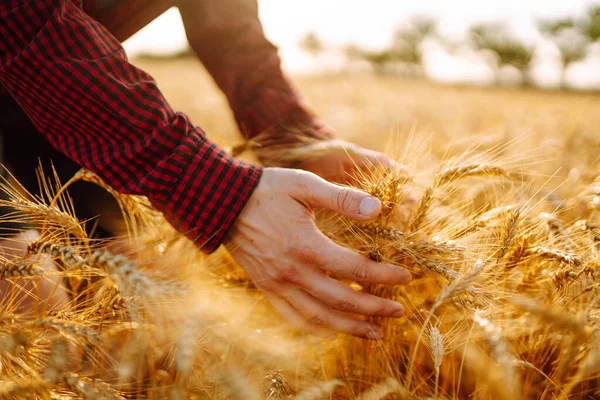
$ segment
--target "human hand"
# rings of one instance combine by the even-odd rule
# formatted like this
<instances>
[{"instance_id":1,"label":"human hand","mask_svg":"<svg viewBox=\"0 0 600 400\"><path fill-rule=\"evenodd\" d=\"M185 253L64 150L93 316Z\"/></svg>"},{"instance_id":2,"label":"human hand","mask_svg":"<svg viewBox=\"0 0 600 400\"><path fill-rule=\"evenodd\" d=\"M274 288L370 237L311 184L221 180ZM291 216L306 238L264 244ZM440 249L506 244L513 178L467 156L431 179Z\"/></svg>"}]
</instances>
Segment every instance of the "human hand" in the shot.
<instances>
[{"instance_id":1,"label":"human hand","mask_svg":"<svg viewBox=\"0 0 600 400\"><path fill-rule=\"evenodd\" d=\"M378 339L381 334L380 327L346 313L370 316L399 317L403 315L403 307L397 302L357 291L328 275L360 282L388 284L407 284L411 279L410 273L399 267L376 262L335 244L315 226L314 208L326 208L355 220L364 221L374 219L382 208L379 200L355 189L334 185L308 172L281 168L264 168L261 180L236 222L225 244L233 257L246 272L256 286L286 320L297 327L321 335L330 335L333 330L371 339Z\"/></svg>"},{"instance_id":2,"label":"human hand","mask_svg":"<svg viewBox=\"0 0 600 400\"><path fill-rule=\"evenodd\" d=\"M354 177L361 174L368 174L372 171L377 169L384 170L393 168L396 169L406 170L406 167L394 161L386 154L363 148L354 144L345 141L337 140L322 141L310 145L305 150L307 155L303 161L297 164L297 168L311 172L320 176L329 182L347 183L351 182Z\"/></svg>"}]
</instances>

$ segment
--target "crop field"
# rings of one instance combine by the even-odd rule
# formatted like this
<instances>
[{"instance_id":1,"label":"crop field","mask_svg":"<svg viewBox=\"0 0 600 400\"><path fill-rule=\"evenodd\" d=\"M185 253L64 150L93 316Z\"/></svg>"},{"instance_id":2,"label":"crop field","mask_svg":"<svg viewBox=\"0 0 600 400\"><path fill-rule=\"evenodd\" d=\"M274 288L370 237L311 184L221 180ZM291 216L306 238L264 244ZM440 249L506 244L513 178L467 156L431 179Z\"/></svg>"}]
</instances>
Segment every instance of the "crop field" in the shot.
<instances>
[{"instance_id":1,"label":"crop field","mask_svg":"<svg viewBox=\"0 0 600 400\"><path fill-rule=\"evenodd\" d=\"M0 398L33 399L364 399L592 399L600 396L600 96L594 94L498 88L453 87L382 77L340 75L295 78L295 83L311 105L346 140L387 153L408 167L408 171L376 171L355 184L383 201L383 212L375 221L360 224L334 215L318 214L318 227L336 242L370 258L405 267L414 274L409 286L351 284L353 288L399 301L407 311L401 319L374 318L383 329L383 340L369 341L342 335L326 340L294 330L283 321L223 249L207 257L172 229L144 198L118 194L89 171L81 171L68 183L56 184L47 170L47 191L34 200L5 184L10 199L1 203L19 211L8 217L36 224L42 237L27 244L28 257L3 259L0 277L10 284L0 300ZM154 76L174 108L185 112L218 143L228 149L243 143L225 101L196 60L144 61L136 63ZM74 180L86 180L102 186L119 200L130 231L108 245L89 238L69 208L68 187ZM67 287L70 298L51 310L40 293L60 282ZM42 268L52 258L57 269ZM240 157L253 161L251 153Z\"/></svg>"}]
</instances>

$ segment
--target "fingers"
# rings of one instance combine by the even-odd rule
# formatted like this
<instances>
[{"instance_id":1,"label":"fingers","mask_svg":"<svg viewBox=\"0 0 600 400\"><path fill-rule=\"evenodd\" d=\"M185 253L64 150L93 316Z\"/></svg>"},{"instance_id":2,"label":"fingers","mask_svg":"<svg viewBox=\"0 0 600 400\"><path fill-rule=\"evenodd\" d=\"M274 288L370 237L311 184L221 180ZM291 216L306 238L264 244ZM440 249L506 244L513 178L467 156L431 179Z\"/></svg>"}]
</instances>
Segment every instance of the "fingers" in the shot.
<instances>
[{"instance_id":1,"label":"fingers","mask_svg":"<svg viewBox=\"0 0 600 400\"><path fill-rule=\"evenodd\" d=\"M339 278L344 278L360 282L386 284L408 284L412 279L410 272L403 268L371 260L350 250L336 244L315 228L306 238L304 243L297 243L287 251L287 255L291 257L293 262L300 267L313 267L330 272ZM300 283L295 281L301 276L300 272L303 268L291 267L281 267L280 276L291 282Z\"/></svg>"},{"instance_id":2,"label":"fingers","mask_svg":"<svg viewBox=\"0 0 600 400\"><path fill-rule=\"evenodd\" d=\"M336 331L350 334L356 336L371 339L378 339L382 336L380 327L374 324L351 317L333 309L326 304L296 286L289 285L281 291L281 295L302 315L309 325L324 327Z\"/></svg>"},{"instance_id":3,"label":"fingers","mask_svg":"<svg viewBox=\"0 0 600 400\"><path fill-rule=\"evenodd\" d=\"M311 294L325 303L329 306L341 312L347 312L369 316L377 316L399 318L404 315L404 309L401 304L395 301L378 297L370 294L355 291L349 286L329 277L324 271L308 267L303 274L281 274L287 278L286 282L298 285Z\"/></svg>"},{"instance_id":4,"label":"fingers","mask_svg":"<svg viewBox=\"0 0 600 400\"><path fill-rule=\"evenodd\" d=\"M320 279L311 281L306 290L314 296L338 311L347 312L368 316L379 316L384 317L399 318L404 315L404 309L401 304L395 301L378 297L364 292L357 292L347 285L325 275Z\"/></svg>"},{"instance_id":5,"label":"fingers","mask_svg":"<svg viewBox=\"0 0 600 400\"><path fill-rule=\"evenodd\" d=\"M404 169L403 165L393 160L385 154L363 149L363 151L356 156L352 158L353 162L358 166L370 169L384 168L386 169L397 168Z\"/></svg>"},{"instance_id":6,"label":"fingers","mask_svg":"<svg viewBox=\"0 0 600 400\"><path fill-rule=\"evenodd\" d=\"M358 282L389 284L407 284L412 280L412 276L409 271L400 267L371 260L350 250L337 245L319 231L317 234L321 240L328 242L327 246L320 246L327 249L323 253L323 259L321 263L322 268L330 272L336 277L349 279Z\"/></svg>"},{"instance_id":7,"label":"fingers","mask_svg":"<svg viewBox=\"0 0 600 400\"><path fill-rule=\"evenodd\" d=\"M335 337L335 332L318 325L311 323L307 320L292 306L284 299L272 291L262 289L263 294L280 315L292 325L299 329L303 330L318 336L326 338L331 338Z\"/></svg>"},{"instance_id":8,"label":"fingers","mask_svg":"<svg viewBox=\"0 0 600 400\"><path fill-rule=\"evenodd\" d=\"M374 219L381 212L381 204L380 200L363 192L356 189L334 185L312 174L306 174L302 179L300 192L296 194L299 198L296 200L307 203L310 207L323 208L331 210L352 219L361 221Z\"/></svg>"}]
</instances>

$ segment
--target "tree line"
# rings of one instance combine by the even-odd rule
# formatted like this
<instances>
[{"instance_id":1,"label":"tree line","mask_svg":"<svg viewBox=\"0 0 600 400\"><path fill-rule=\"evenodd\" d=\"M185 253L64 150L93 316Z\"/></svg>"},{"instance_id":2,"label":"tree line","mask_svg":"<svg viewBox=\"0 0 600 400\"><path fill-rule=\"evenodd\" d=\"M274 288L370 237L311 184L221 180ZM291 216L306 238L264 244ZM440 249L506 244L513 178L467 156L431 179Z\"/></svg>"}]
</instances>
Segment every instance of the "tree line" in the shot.
<instances>
[{"instance_id":1,"label":"tree line","mask_svg":"<svg viewBox=\"0 0 600 400\"><path fill-rule=\"evenodd\" d=\"M361 60L369 63L377 74L388 73L390 65L401 63L412 66L412 70L422 74L424 58L422 43L429 38L434 38L449 46L439 34L436 20L424 17L416 17L395 31L390 46L382 50L371 50L355 45L349 45L342 49L349 60ZM498 22L492 23L481 23L471 26L468 31L468 45L477 50L494 55L488 60L497 71L504 66L511 66L520 71L523 85L532 85L530 71L538 45L525 42L511 33L507 24ZM543 35L554 43L559 52L562 65L562 86L565 87L565 72L570 65L585 58L592 43L600 42L600 4L588 8L583 16L537 21L537 27ZM317 57L328 49L314 32L310 32L300 40L300 48Z\"/></svg>"}]
</instances>

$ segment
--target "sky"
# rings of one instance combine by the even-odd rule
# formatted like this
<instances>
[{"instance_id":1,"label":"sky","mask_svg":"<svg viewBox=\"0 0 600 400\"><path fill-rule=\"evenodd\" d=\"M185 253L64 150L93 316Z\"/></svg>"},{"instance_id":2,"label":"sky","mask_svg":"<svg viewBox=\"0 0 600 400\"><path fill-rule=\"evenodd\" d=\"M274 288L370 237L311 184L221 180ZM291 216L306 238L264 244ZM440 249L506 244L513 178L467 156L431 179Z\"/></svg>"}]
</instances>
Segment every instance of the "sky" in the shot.
<instances>
[{"instance_id":1,"label":"sky","mask_svg":"<svg viewBox=\"0 0 600 400\"><path fill-rule=\"evenodd\" d=\"M336 69L342 62L338 54L316 60L298 49L298 41L309 31L315 32L329 47L335 48L351 43L374 49L385 47L389 43L393 31L413 16L430 16L438 20L440 33L444 38L458 41L463 38L469 26L475 23L490 21L506 21L515 35L531 43L539 43L551 55L552 50L535 29L536 20L572 15L581 15L590 4L599 4L599 0L407 0L259 0L260 16L267 37L279 47L284 66L290 72L301 73L321 68ZM133 55L140 52L169 53L186 47L185 33L177 10L172 8L125 43L126 50ZM426 71L433 79L455 81L474 79L478 83L483 83L493 75L493 71L485 71L485 61L465 50L459 55L444 54L440 46L430 42L428 49L432 51L426 59ZM576 72L566 71L576 78L581 76L583 68L587 81L594 80L600 83L600 66L600 56L574 66ZM540 74L550 84L560 78L559 68L550 62Z\"/></svg>"}]
</instances>

